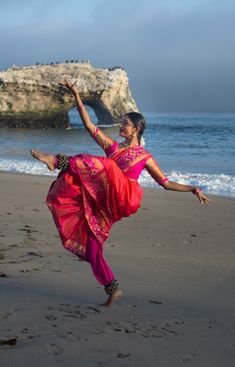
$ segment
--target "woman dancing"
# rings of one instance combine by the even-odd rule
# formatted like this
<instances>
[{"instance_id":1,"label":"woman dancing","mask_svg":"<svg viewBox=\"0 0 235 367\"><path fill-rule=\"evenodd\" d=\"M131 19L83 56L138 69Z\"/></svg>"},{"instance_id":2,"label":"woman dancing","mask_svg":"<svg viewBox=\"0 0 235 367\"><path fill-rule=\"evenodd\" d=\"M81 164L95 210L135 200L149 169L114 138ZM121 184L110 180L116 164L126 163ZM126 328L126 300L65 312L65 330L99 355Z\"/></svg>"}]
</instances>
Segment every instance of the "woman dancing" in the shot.
<instances>
[{"instance_id":1,"label":"woman dancing","mask_svg":"<svg viewBox=\"0 0 235 367\"><path fill-rule=\"evenodd\" d=\"M75 82L71 84L65 80L61 85L69 89L73 94L76 100L78 111L85 127L93 138L103 149L107 157L81 154L71 157L62 154L54 155L47 154L31 149L32 156L46 164L49 170L59 169L60 173L50 187L46 201L52 214L63 245L67 250L89 263L98 282L103 286L108 298L104 305L109 308L123 293L113 272L103 257L103 245L108 237L112 225L123 217L127 217L137 212L140 206L143 192L137 180L144 167L157 183L167 190L186 192L191 192L196 195L201 203L208 203L208 199L199 188L189 185L184 185L168 180L151 154L143 148L143 134L145 127L145 121L142 115L136 112L131 112L124 115L120 122L119 135L126 139L120 144L107 135L93 124L82 102Z\"/></svg>"}]
</instances>

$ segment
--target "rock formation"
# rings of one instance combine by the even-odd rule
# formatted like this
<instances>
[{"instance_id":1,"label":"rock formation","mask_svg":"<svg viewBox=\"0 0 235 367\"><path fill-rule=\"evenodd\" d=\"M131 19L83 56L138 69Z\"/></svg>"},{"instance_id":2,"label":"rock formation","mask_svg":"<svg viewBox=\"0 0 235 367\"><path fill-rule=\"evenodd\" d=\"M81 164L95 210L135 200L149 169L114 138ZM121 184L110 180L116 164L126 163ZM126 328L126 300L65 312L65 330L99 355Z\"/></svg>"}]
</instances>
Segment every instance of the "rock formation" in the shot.
<instances>
[{"instance_id":1,"label":"rock formation","mask_svg":"<svg viewBox=\"0 0 235 367\"><path fill-rule=\"evenodd\" d=\"M98 120L98 124L115 124L123 113L131 111L139 111L132 97L128 84L128 78L126 73L122 68L104 69L95 69L88 63L63 63L59 64L16 67L15 66L5 71L0 72L0 127L11 127L50 128L55 127L64 128L69 126L68 111L76 105L72 93L65 88L58 85L59 81L66 79L72 82L77 80L77 85L82 99L85 104L93 108Z\"/></svg>"}]
</instances>

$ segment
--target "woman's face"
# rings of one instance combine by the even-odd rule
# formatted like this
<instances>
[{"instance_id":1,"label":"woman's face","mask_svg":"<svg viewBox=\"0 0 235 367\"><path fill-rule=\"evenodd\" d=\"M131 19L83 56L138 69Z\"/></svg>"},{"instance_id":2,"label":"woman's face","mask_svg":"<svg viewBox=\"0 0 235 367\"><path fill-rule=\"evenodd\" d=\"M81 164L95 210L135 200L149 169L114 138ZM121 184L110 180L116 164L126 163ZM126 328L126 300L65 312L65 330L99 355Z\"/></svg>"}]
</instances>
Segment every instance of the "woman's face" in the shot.
<instances>
[{"instance_id":1,"label":"woman's face","mask_svg":"<svg viewBox=\"0 0 235 367\"><path fill-rule=\"evenodd\" d=\"M134 126L134 125L130 119L125 115L121 118L121 120L119 124L119 135L126 138L130 138L134 135L137 135L138 128L137 130Z\"/></svg>"}]
</instances>

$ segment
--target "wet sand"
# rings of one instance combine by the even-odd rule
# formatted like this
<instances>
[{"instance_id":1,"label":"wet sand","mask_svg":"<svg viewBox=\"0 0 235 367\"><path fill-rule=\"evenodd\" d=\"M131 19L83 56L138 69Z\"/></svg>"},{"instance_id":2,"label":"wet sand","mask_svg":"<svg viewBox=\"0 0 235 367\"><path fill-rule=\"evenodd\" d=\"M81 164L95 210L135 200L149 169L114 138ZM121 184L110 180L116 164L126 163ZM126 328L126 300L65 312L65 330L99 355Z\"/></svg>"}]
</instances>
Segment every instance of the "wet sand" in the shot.
<instances>
[{"instance_id":1,"label":"wet sand","mask_svg":"<svg viewBox=\"0 0 235 367\"><path fill-rule=\"evenodd\" d=\"M234 270L235 246L235 201L225 198L209 196L213 200L209 206L202 206L192 194L150 189L144 189L144 199L138 213L115 224L105 245L105 255L121 284L125 296L109 309L98 306L106 299L103 289L93 278L89 264L80 261L62 247L50 213L44 202L48 188L53 178L0 173L1 200L0 217L0 367L51 366L79 366L86 367L145 366L176 367L181 366L210 367L233 367L235 358L235 323L234 319L235 301L235 274Z\"/></svg>"}]
</instances>

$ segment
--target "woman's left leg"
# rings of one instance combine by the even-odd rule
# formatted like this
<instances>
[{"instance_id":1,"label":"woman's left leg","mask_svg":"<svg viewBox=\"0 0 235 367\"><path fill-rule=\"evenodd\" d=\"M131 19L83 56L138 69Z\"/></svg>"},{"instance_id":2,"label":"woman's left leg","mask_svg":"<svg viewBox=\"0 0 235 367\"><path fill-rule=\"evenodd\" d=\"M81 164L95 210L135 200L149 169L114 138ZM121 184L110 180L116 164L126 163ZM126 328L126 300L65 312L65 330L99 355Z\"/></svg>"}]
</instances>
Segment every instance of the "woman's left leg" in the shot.
<instances>
[{"instance_id":1,"label":"woman's left leg","mask_svg":"<svg viewBox=\"0 0 235 367\"><path fill-rule=\"evenodd\" d=\"M88 242L86 246L86 259L90 264L92 268L93 273L99 283L104 286L104 290L109 297L104 306L111 306L116 300L122 296L122 292L118 286L119 284L114 275L103 256L103 249L91 231Z\"/></svg>"}]
</instances>

